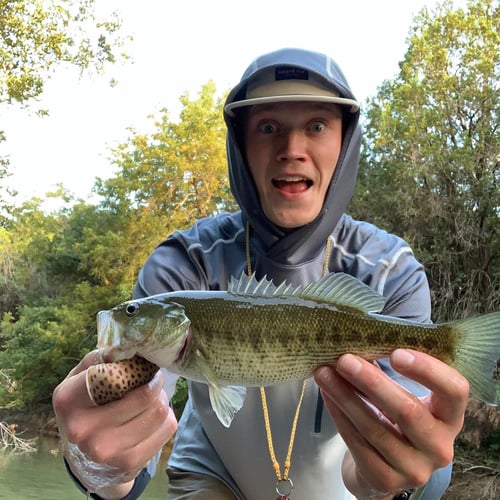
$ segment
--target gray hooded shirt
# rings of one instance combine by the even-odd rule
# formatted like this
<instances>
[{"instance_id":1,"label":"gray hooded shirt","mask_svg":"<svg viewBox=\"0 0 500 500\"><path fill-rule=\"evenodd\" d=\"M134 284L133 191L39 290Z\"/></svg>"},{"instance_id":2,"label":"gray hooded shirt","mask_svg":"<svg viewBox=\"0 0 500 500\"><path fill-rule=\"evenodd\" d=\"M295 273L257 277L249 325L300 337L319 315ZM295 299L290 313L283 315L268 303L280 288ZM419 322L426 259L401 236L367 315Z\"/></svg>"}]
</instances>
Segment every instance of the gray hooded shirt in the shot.
<instances>
[{"instance_id":1,"label":"gray hooded shirt","mask_svg":"<svg viewBox=\"0 0 500 500\"><path fill-rule=\"evenodd\" d=\"M155 249L140 272L134 296L139 297L182 289L225 290L231 276L240 276L247 268L245 227L248 222L251 228L250 249L252 267L258 278L266 275L276 283L286 281L294 285L310 283L322 277L324 260L328 257L328 271L351 274L375 289L386 299L384 314L422 322L430 322L430 297L425 273L405 241L370 224L354 220L345 213L353 192L357 173L360 147L359 112L346 107L343 113L343 140L340 156L320 214L309 224L287 233L272 223L263 213L255 186L240 147L238 118L224 113L228 129L227 148L231 189L242 211L232 214L225 213L199 220L188 230L175 232ZM275 496L276 477L269 456L259 388L248 388L245 403L228 429L220 423L211 408L206 384L189 383L189 398L180 422L169 464L177 469L211 475L225 483L239 499L260 500ZM294 444L290 473L294 486L292 498L299 500L308 498L338 500L355 498L344 487L341 476L341 464L346 448L323 404L318 388L312 379L307 384ZM228 104L245 98L247 82L263 71L280 67L296 67L312 73L342 97L354 99L345 78L335 62L322 54L298 49L284 49L259 57L248 67L239 83L228 96ZM274 447L278 461L282 464L287 451L292 423L302 386L300 382L266 388ZM422 499L439 499L450 481L450 467L434 473ZM426 394L426 389L394 372L386 360L381 360L380 365L391 377L418 396ZM175 375L166 374L169 386L175 384ZM331 240L329 255L325 256L327 239Z\"/></svg>"}]
</instances>

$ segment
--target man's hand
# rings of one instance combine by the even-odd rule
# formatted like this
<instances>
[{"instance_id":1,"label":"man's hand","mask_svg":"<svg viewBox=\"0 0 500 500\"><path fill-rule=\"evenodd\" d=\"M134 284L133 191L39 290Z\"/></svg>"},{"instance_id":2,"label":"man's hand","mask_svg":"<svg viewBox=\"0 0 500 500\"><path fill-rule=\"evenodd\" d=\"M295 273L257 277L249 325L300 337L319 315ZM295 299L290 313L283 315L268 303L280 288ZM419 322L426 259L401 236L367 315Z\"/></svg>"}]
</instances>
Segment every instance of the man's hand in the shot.
<instances>
[{"instance_id":1,"label":"man's hand","mask_svg":"<svg viewBox=\"0 0 500 500\"><path fill-rule=\"evenodd\" d=\"M173 435L177 427L177 422L169 404L167 396L163 389L163 377L160 370L150 383L135 389L121 399L102 406L95 406L89 397L86 386L86 371L89 366L102 362L97 351L93 351L84 357L81 361L56 388L53 395L53 404L61 438L67 443L65 455L73 472L90 491L94 491L104 498L121 498L129 492L137 475ZM98 482L102 469L102 488L96 491L95 485L89 485L87 480L86 462L92 465L92 473ZM71 449L78 449L77 455L71 453ZM119 484L114 484L113 478L118 478ZM105 475L113 470L112 478Z\"/></svg>"},{"instance_id":2,"label":"man's hand","mask_svg":"<svg viewBox=\"0 0 500 500\"><path fill-rule=\"evenodd\" d=\"M420 383L431 390L430 396L417 398L393 381L374 364L350 354L341 357L335 366L322 366L315 371L315 379L321 389L325 404L349 449L344 458L342 472L345 485L357 498L391 498L401 490L418 487L426 483L435 470L450 463L453 457L454 441L462 426L469 393L469 383L457 371L433 357L416 351L399 349L391 354L391 366L401 374Z\"/></svg>"}]
</instances>

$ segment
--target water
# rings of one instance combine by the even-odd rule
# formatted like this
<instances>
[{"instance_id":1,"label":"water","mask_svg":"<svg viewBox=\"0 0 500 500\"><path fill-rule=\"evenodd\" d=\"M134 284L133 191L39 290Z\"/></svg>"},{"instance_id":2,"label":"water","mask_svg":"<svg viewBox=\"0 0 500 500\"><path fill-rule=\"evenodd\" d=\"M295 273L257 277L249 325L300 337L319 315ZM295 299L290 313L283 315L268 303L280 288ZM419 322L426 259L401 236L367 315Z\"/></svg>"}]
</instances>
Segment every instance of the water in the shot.
<instances>
[{"instance_id":1,"label":"water","mask_svg":"<svg viewBox=\"0 0 500 500\"><path fill-rule=\"evenodd\" d=\"M50 439L41 439L38 444L38 452L15 455L0 451L0 499L32 500L76 500L86 498L73 484L66 471L61 454L56 440ZM165 471L165 464L161 462L156 475L149 484L141 499L150 500L165 500L167 483Z\"/></svg>"}]
</instances>

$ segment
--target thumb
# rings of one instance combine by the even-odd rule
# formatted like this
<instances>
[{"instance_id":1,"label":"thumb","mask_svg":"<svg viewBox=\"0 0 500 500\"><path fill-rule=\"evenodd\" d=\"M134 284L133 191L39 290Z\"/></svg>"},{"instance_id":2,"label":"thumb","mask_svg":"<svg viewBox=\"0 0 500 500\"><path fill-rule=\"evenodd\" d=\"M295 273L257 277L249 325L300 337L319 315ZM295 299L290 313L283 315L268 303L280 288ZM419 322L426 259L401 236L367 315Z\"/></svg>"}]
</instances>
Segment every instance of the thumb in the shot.
<instances>
[{"instance_id":1,"label":"thumb","mask_svg":"<svg viewBox=\"0 0 500 500\"><path fill-rule=\"evenodd\" d=\"M86 379L87 373L87 369L91 366L99 364L104 362L102 354L98 348L85 355L79 363L71 370L63 381L54 389L53 398L53 403L57 414L64 414L70 410L81 407L85 408L96 407L90 396L88 392Z\"/></svg>"}]
</instances>

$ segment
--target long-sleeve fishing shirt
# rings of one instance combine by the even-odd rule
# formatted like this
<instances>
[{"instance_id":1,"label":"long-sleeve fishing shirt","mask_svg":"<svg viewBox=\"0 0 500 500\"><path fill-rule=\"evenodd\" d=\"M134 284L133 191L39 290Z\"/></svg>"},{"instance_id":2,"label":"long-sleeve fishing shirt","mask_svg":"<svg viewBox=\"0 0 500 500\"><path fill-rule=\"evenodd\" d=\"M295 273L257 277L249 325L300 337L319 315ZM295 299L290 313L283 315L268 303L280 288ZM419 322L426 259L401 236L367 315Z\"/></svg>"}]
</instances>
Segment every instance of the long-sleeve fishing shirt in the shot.
<instances>
[{"instance_id":1,"label":"long-sleeve fishing shirt","mask_svg":"<svg viewBox=\"0 0 500 500\"><path fill-rule=\"evenodd\" d=\"M328 272L342 272L351 274L379 292L385 299L384 314L424 323L430 322L430 293L424 270L403 240L368 223L356 221L345 214L354 189L359 161L361 137L358 109L343 108L342 148L320 214L307 225L287 232L273 224L264 214L253 179L245 159L245 148L242 144L242 115L224 112L227 129L227 151L231 189L240 208L240 212L201 219L188 230L175 232L154 250L140 273L135 292L135 298L177 290L225 290L231 277L238 277L247 269L246 226L250 227L250 265L258 279L266 276L277 284L285 281L296 286L310 283L322 277L327 240L331 239ZM249 387L243 408L238 412L229 429L222 426L212 410L206 384L189 383L189 398L179 425L170 462L175 468L211 475L220 479L241 499L256 500L271 498L275 492L276 477L270 460L259 389ZM341 465L346 447L322 401L314 381L309 380L301 409L289 473L294 485L293 499L333 500L352 499L342 482ZM355 99L341 70L328 56L300 49L283 49L256 58L244 73L241 80L228 95L227 103L245 99L247 84L264 71L276 70L276 74L290 73L290 68L300 68L301 78L313 74L329 89L344 98ZM286 455L292 424L302 386L299 382L267 388L267 396L274 449L281 464ZM422 500L437 500L450 481L450 467L434 472ZM427 392L423 387L398 375L386 360L379 363L387 374L419 397ZM171 376L167 378L172 383L176 377Z\"/></svg>"},{"instance_id":2,"label":"long-sleeve fishing shirt","mask_svg":"<svg viewBox=\"0 0 500 500\"><path fill-rule=\"evenodd\" d=\"M169 464L177 469L211 475L221 480L241 499L258 500L271 497L275 492L276 476L270 461L259 388L248 388L245 402L228 429L221 424L212 410L206 384L191 382L189 386L189 398L180 422ZM154 251L141 271L135 293L136 297L183 289L224 290L231 276L239 276L247 267L245 228L242 213L202 219L189 230L176 232ZM426 323L430 321L429 289L424 271L405 242L401 239L366 223L356 221L344 214L331 236L332 242L329 259L329 272L344 272L354 276L375 289L386 298L384 314ZM308 498L338 500L355 498L346 490L341 477L341 464L346 447L322 401L317 385L311 379L307 386L300 415L291 462L290 476L294 483L293 497L299 500ZM274 448L281 464L287 452L292 424L302 386L299 382L266 388ZM293 284L315 281L322 275L326 244L315 257L299 265L281 265L277 270L269 263L256 238L250 238L252 268L264 272L266 268L273 269L273 278L285 277ZM450 481L450 467L436 471L427 487L423 499L434 500L441 496ZM427 393L426 389L394 372L386 359L379 362L385 372L419 397ZM169 387L175 383L176 375L166 374Z\"/></svg>"}]
</instances>

